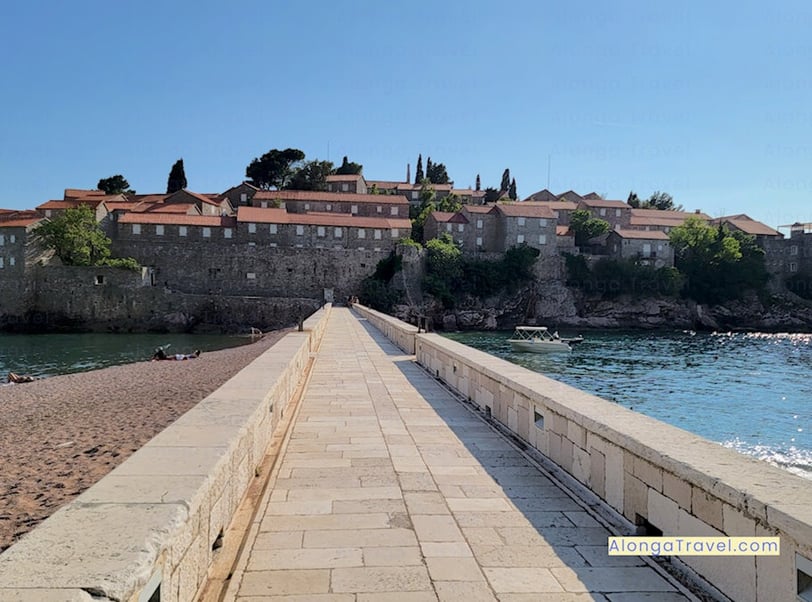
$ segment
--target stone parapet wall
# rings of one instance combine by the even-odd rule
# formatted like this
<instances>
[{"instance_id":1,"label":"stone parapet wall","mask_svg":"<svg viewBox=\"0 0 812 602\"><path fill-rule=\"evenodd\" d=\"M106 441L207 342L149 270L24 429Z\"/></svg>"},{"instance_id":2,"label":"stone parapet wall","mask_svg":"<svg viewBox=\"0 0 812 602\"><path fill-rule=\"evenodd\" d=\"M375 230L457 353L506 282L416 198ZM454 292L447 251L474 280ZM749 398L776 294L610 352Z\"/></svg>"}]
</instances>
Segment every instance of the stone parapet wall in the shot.
<instances>
[{"instance_id":1,"label":"stone parapet wall","mask_svg":"<svg viewBox=\"0 0 812 602\"><path fill-rule=\"evenodd\" d=\"M353 309L401 349L408 354L415 354L415 338L418 332L418 328L390 316L359 304L353 304Z\"/></svg>"},{"instance_id":2,"label":"stone parapet wall","mask_svg":"<svg viewBox=\"0 0 812 602\"><path fill-rule=\"evenodd\" d=\"M645 530L659 529L666 536L780 537L781 556L679 557L679 561L733 600L745 602L796 600L797 568L808 567L812 552L812 488L809 481L684 431L436 334L411 334L412 326L366 308L355 308L402 349L413 341L417 361L430 372L568 473L631 523Z\"/></svg>"},{"instance_id":3,"label":"stone parapet wall","mask_svg":"<svg viewBox=\"0 0 812 602\"><path fill-rule=\"evenodd\" d=\"M192 599L205 580L220 539L228 527L263 458L281 418L305 374L312 349L317 345L332 307L328 305L305 321L306 331L289 334L175 422L73 502L65 506L0 555L0 599L22 602L49 600L150 600L158 588L161 602L186 602Z\"/></svg>"},{"instance_id":4,"label":"stone parapet wall","mask_svg":"<svg viewBox=\"0 0 812 602\"><path fill-rule=\"evenodd\" d=\"M812 488L809 481L772 466L747 457L702 438L492 356L434 334L416 335L416 356L419 363L583 484L633 524L661 530L665 536L780 536L781 556L680 557L681 561L721 591L736 601L767 601L796 599L796 555L812 558Z\"/></svg>"}]
</instances>

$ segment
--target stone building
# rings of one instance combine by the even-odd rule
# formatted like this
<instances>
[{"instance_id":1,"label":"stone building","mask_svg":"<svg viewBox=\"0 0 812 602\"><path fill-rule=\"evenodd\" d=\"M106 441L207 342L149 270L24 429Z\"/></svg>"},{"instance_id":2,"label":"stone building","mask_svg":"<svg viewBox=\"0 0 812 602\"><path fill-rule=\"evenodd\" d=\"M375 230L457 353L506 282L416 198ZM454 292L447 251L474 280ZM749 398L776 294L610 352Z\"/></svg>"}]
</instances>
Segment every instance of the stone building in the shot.
<instances>
[{"instance_id":1,"label":"stone building","mask_svg":"<svg viewBox=\"0 0 812 602\"><path fill-rule=\"evenodd\" d=\"M327 192L341 193L364 194L368 194L368 190L366 182L364 178L361 174L355 174L351 175L331 175L326 178Z\"/></svg>"},{"instance_id":2,"label":"stone building","mask_svg":"<svg viewBox=\"0 0 812 602\"><path fill-rule=\"evenodd\" d=\"M231 206L235 208L242 206L251 206L254 195L261 189L249 183L244 181L242 183L227 190L220 195L220 198L224 198L228 199Z\"/></svg>"},{"instance_id":3,"label":"stone building","mask_svg":"<svg viewBox=\"0 0 812 602\"><path fill-rule=\"evenodd\" d=\"M252 203L254 207L265 208L281 208L290 213L301 213L312 212L354 215L362 217L409 218L409 204L404 195L339 193L315 191L278 190L280 191L259 191L254 195Z\"/></svg>"},{"instance_id":4,"label":"stone building","mask_svg":"<svg viewBox=\"0 0 812 602\"><path fill-rule=\"evenodd\" d=\"M623 229L618 229L609 232L606 242L606 246L609 256L618 259L635 259L641 265L648 265L655 268L674 267L674 251L670 243L668 236L665 232Z\"/></svg>"},{"instance_id":5,"label":"stone building","mask_svg":"<svg viewBox=\"0 0 812 602\"><path fill-rule=\"evenodd\" d=\"M627 203L617 200L606 200L599 198L582 198L577 204L579 210L585 210L589 212L593 218L597 218L608 222L613 229L627 229L630 225L631 213L632 209Z\"/></svg>"},{"instance_id":6,"label":"stone building","mask_svg":"<svg viewBox=\"0 0 812 602\"><path fill-rule=\"evenodd\" d=\"M556 220L552 210L545 206L527 203L497 203L493 208L495 219L495 252L503 252L517 245L525 244L537 248L545 255L557 253L556 238Z\"/></svg>"},{"instance_id":7,"label":"stone building","mask_svg":"<svg viewBox=\"0 0 812 602\"><path fill-rule=\"evenodd\" d=\"M653 231L657 230L668 233L674 228L683 224L689 217L697 217L706 222L710 222L712 218L698 210L693 212L673 211L668 211L653 209L646 209L632 208L629 222L628 229L638 230Z\"/></svg>"}]
</instances>

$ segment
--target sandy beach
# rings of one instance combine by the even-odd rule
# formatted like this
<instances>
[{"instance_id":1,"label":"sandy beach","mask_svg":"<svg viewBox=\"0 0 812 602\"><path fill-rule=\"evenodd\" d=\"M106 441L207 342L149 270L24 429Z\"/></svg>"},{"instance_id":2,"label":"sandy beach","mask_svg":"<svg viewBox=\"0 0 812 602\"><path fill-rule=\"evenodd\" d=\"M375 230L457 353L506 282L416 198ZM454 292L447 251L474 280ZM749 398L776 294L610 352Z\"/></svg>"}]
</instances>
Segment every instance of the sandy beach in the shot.
<instances>
[{"instance_id":1,"label":"sandy beach","mask_svg":"<svg viewBox=\"0 0 812 602\"><path fill-rule=\"evenodd\" d=\"M80 494L121 463L135 451L264 352L290 330L268 333L257 342L239 347L202 354L199 358L186 361L146 361L88 372L52 377L30 383L0 387L0 552L59 508Z\"/></svg>"}]
</instances>

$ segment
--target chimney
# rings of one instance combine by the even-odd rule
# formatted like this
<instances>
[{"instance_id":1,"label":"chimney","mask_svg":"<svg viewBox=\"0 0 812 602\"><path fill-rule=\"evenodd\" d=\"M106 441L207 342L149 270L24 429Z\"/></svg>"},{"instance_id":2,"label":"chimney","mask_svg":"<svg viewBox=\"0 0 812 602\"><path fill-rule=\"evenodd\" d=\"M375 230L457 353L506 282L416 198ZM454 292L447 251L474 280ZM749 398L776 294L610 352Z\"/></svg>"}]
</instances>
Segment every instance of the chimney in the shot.
<instances>
[{"instance_id":1,"label":"chimney","mask_svg":"<svg viewBox=\"0 0 812 602\"><path fill-rule=\"evenodd\" d=\"M701 213L701 210L699 209L695 209L695 214L697 214L697 215Z\"/></svg>"},{"instance_id":2,"label":"chimney","mask_svg":"<svg viewBox=\"0 0 812 602\"><path fill-rule=\"evenodd\" d=\"M406 183L410 183L411 182L410 171L410 165L411 164L407 163L406 182Z\"/></svg>"}]
</instances>

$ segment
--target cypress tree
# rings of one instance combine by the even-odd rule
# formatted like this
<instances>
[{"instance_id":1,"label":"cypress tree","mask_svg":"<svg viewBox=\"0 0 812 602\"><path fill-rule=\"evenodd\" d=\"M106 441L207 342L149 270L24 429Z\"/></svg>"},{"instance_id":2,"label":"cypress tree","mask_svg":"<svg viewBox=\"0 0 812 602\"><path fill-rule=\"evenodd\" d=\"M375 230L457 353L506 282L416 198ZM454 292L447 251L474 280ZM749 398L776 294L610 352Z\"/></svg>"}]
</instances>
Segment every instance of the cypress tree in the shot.
<instances>
[{"instance_id":1,"label":"cypress tree","mask_svg":"<svg viewBox=\"0 0 812 602\"><path fill-rule=\"evenodd\" d=\"M432 162L430 157L427 157L425 174L426 172L426 178L430 181L428 182L433 182L432 176L433 166Z\"/></svg>"},{"instance_id":2,"label":"cypress tree","mask_svg":"<svg viewBox=\"0 0 812 602\"><path fill-rule=\"evenodd\" d=\"M477 174L476 179L476 186L475 190L478 191L482 190L481 189L481 185L480 176L481 175Z\"/></svg>"},{"instance_id":3,"label":"cypress tree","mask_svg":"<svg viewBox=\"0 0 812 602\"><path fill-rule=\"evenodd\" d=\"M416 170L415 175L415 184L420 184L424 178L424 174L422 164L422 154L419 155L417 162Z\"/></svg>"},{"instance_id":4,"label":"cypress tree","mask_svg":"<svg viewBox=\"0 0 812 602\"><path fill-rule=\"evenodd\" d=\"M186 188L187 186L187 181L184 169L183 159L181 157L172 167L168 178L167 189L167 193L170 194Z\"/></svg>"},{"instance_id":5,"label":"cypress tree","mask_svg":"<svg viewBox=\"0 0 812 602\"><path fill-rule=\"evenodd\" d=\"M503 173L501 182L500 191L507 192L510 186L510 175L509 168L506 168Z\"/></svg>"},{"instance_id":6,"label":"cypress tree","mask_svg":"<svg viewBox=\"0 0 812 602\"><path fill-rule=\"evenodd\" d=\"M514 177L510 183L508 195L510 199L515 200L517 200L517 196L516 181Z\"/></svg>"}]
</instances>

